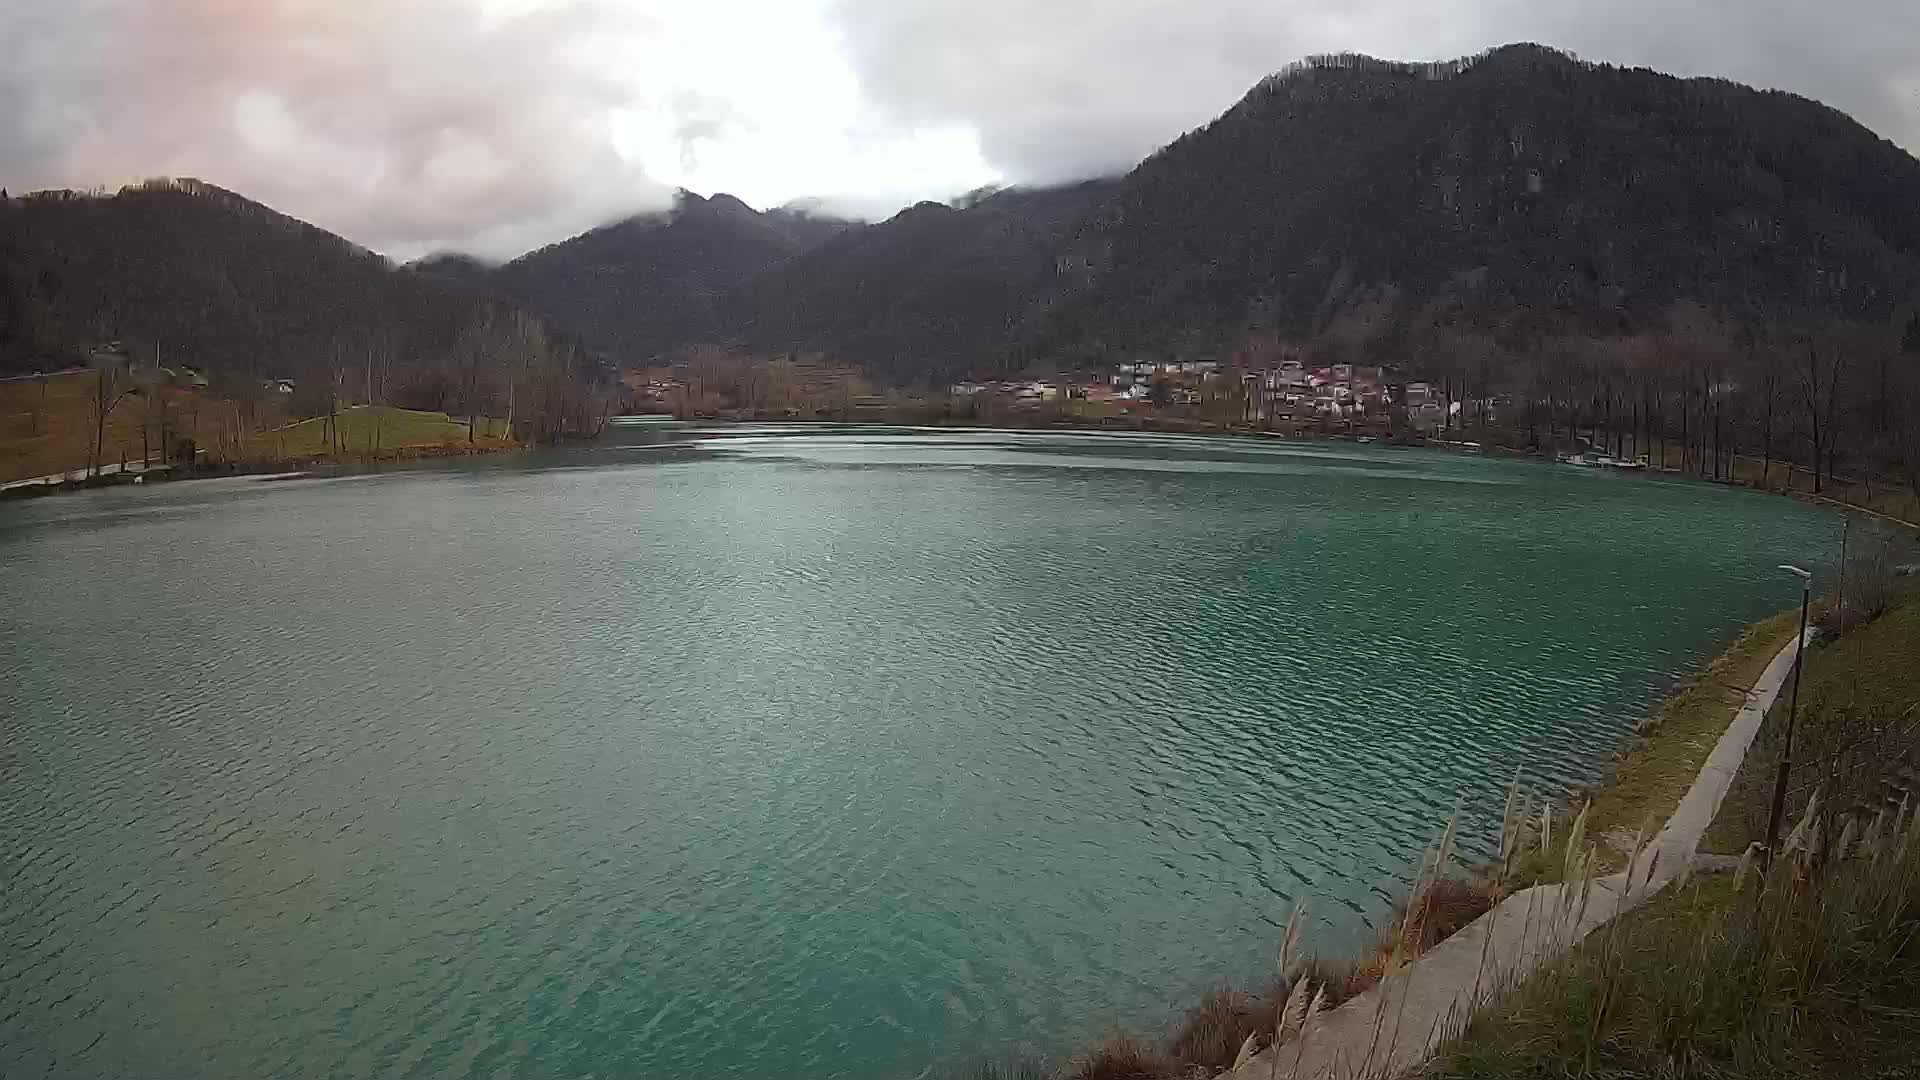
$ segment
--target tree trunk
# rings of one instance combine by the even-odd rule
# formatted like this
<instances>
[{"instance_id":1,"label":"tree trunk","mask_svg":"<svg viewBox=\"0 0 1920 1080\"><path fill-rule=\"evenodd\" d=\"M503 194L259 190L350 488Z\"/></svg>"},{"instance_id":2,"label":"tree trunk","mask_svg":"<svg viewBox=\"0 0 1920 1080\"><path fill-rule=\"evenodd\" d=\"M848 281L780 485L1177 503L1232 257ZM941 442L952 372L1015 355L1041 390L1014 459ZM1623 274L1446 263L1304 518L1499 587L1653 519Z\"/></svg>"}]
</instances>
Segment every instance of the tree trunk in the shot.
<instances>
[{"instance_id":1,"label":"tree trunk","mask_svg":"<svg viewBox=\"0 0 1920 1080\"><path fill-rule=\"evenodd\" d=\"M97 372L96 399L96 430L94 444L90 462L91 475L97 479L103 448L107 406L106 401L107 392L106 379L106 371Z\"/></svg>"},{"instance_id":2,"label":"tree trunk","mask_svg":"<svg viewBox=\"0 0 1920 1080\"><path fill-rule=\"evenodd\" d=\"M1819 426L1816 421L1811 434L1812 450L1812 469L1813 493L1817 495L1822 492L1821 479L1821 469L1822 445Z\"/></svg>"},{"instance_id":3,"label":"tree trunk","mask_svg":"<svg viewBox=\"0 0 1920 1080\"><path fill-rule=\"evenodd\" d=\"M1764 403L1762 426L1763 469L1759 484L1762 490L1770 490L1770 464L1773 441L1773 420L1775 392L1770 378L1766 385L1766 399Z\"/></svg>"},{"instance_id":4,"label":"tree trunk","mask_svg":"<svg viewBox=\"0 0 1920 1080\"><path fill-rule=\"evenodd\" d=\"M1679 436L1682 446L1682 456L1679 468L1683 474L1687 471L1689 464L1690 443L1689 439L1688 422L1690 411L1688 396L1684 390L1680 394L1679 411L1681 422Z\"/></svg>"},{"instance_id":5,"label":"tree trunk","mask_svg":"<svg viewBox=\"0 0 1920 1080\"><path fill-rule=\"evenodd\" d=\"M1658 468L1665 470L1667 448L1665 426L1664 398L1656 398L1653 404L1655 414L1649 417L1650 438L1654 445L1658 460Z\"/></svg>"},{"instance_id":6,"label":"tree trunk","mask_svg":"<svg viewBox=\"0 0 1920 1080\"><path fill-rule=\"evenodd\" d=\"M506 418L506 438L513 439L516 401L517 381L509 377L509 397ZM524 364L523 366L523 378L524 376Z\"/></svg>"}]
</instances>

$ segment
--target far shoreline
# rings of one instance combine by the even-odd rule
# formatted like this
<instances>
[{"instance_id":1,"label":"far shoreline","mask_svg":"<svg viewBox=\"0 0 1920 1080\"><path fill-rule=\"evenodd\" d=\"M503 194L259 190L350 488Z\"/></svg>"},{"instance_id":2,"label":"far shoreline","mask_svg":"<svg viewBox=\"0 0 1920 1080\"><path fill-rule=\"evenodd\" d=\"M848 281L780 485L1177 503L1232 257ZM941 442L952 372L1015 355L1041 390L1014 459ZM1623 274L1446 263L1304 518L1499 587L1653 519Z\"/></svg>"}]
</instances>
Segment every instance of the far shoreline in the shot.
<instances>
[{"instance_id":1,"label":"far shoreline","mask_svg":"<svg viewBox=\"0 0 1920 1080\"><path fill-rule=\"evenodd\" d=\"M1544 451L1505 445L1493 439L1445 439L1387 431L1325 431L1302 427L1280 430L1150 418L1128 424L1100 424L1080 422L1014 423L956 420L952 418L876 418L720 417L668 418L669 414L634 413L607 417L608 421L639 417L658 418L659 429L744 426L915 429L934 431L996 431L1020 434L1181 435L1238 439L1261 443L1288 442L1367 445L1396 449L1426 449L1465 455L1494 456L1556 464ZM375 457L356 460L317 456L292 459L231 462L182 470L167 465L142 472L86 476L55 483L21 485L0 490L0 501L38 498L122 485L292 473L329 477L381 471L386 466L405 466L458 459L491 458L534 452L540 448L491 440L487 443L431 444L383 451ZM1784 497L1844 514L1857 514L1919 533L1920 523L1816 492L1760 485L1736 479L1704 477L1667 467L1645 470L1647 474ZM604 443L605 427L592 438L568 440L560 445L590 445ZM1799 467L1782 462L1790 477Z\"/></svg>"}]
</instances>

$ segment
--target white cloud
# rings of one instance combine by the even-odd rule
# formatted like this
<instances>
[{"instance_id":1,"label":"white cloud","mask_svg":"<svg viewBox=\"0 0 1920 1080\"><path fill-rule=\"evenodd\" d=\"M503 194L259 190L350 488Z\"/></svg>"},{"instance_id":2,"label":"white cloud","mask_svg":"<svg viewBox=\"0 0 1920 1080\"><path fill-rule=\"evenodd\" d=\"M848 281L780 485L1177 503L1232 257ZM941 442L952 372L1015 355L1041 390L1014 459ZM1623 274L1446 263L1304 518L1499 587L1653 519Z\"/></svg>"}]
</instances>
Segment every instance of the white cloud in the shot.
<instances>
[{"instance_id":1,"label":"white cloud","mask_svg":"<svg viewBox=\"0 0 1920 1080\"><path fill-rule=\"evenodd\" d=\"M621 215L668 205L673 187L732 192L763 206L811 195L884 213L888 201L949 194L991 178L967 130L868 130L854 79L814 5L736 0L677 5L606 0L107 0L0 0L0 97L0 182L14 188L111 186L155 175L198 176L402 258L449 247L503 258Z\"/></svg>"},{"instance_id":2,"label":"white cloud","mask_svg":"<svg viewBox=\"0 0 1920 1080\"><path fill-rule=\"evenodd\" d=\"M870 214L890 212L906 201L951 195L999 177L981 158L975 134L963 125L932 125L898 128L876 123L818 3L711 0L659 11L661 33L636 60L655 89L617 117L618 142L626 152L648 162L650 173L664 182L708 194L723 190L761 207L807 197Z\"/></svg>"}]
</instances>

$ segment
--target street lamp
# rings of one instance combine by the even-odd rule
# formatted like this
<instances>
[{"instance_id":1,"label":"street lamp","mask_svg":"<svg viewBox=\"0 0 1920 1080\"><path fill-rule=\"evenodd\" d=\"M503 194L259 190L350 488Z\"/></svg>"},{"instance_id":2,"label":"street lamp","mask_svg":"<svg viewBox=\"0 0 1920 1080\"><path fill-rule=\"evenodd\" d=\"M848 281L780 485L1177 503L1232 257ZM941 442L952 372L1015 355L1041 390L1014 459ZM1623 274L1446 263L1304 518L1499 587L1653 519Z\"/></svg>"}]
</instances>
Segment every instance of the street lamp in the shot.
<instances>
[{"instance_id":1,"label":"street lamp","mask_svg":"<svg viewBox=\"0 0 1920 1080\"><path fill-rule=\"evenodd\" d=\"M1778 842L1791 764L1792 746L1797 710L1797 698L1802 676L1812 577L1812 572L1794 565L1782 564L1777 568L1800 578L1803 589L1802 615L1793 673L1793 686L1783 748L1777 773L1770 814L1765 855L1766 862L1769 867Z\"/></svg>"}]
</instances>

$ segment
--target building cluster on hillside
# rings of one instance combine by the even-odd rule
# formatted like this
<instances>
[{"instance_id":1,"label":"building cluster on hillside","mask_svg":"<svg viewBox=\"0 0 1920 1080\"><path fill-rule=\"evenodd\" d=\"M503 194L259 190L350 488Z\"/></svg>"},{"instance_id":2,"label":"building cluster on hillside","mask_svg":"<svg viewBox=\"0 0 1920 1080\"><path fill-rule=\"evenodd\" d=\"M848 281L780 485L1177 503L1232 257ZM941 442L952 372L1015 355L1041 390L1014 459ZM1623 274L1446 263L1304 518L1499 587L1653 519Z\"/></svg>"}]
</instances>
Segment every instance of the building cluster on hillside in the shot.
<instances>
[{"instance_id":1,"label":"building cluster on hillside","mask_svg":"<svg viewBox=\"0 0 1920 1080\"><path fill-rule=\"evenodd\" d=\"M1440 428L1460 405L1447 401L1439 386L1420 381L1401 381L1391 368L1341 361L1269 338L1255 338L1231 354L1134 354L1104 366L1039 377L974 379L946 384L946 397L954 402L967 401L971 415L988 415L997 410L1067 409L1084 418L1161 412L1218 423L1262 425L1277 422L1378 423L1402 419L1418 431ZM812 359L767 361L717 354L700 355L680 364L624 371L628 408L703 415L747 411L757 415L808 414L827 407L842 413L877 413L930 404L914 394L877 395L852 367Z\"/></svg>"},{"instance_id":2,"label":"building cluster on hillside","mask_svg":"<svg viewBox=\"0 0 1920 1080\"><path fill-rule=\"evenodd\" d=\"M1341 419L1383 415L1394 402L1394 390L1381 367L1338 362L1313 367L1299 357L1287 357L1264 371L1252 371L1243 376L1251 382L1256 392L1249 395L1253 418L1313 416Z\"/></svg>"},{"instance_id":3,"label":"building cluster on hillside","mask_svg":"<svg viewBox=\"0 0 1920 1080\"><path fill-rule=\"evenodd\" d=\"M1382 416L1393 406L1405 403L1411 408L1439 407L1438 396L1423 382L1401 387L1384 367L1343 362L1315 362L1306 349L1267 338L1254 338L1225 364L1213 359L1130 360L1116 365L1108 380L1125 400L1183 404L1218 394L1208 385L1219 379L1238 379L1242 385L1237 399L1244 402L1245 420L1255 423L1278 419L1357 419Z\"/></svg>"},{"instance_id":4,"label":"building cluster on hillside","mask_svg":"<svg viewBox=\"0 0 1920 1080\"><path fill-rule=\"evenodd\" d=\"M1425 382L1398 383L1391 371L1380 366L1335 362L1315 363L1303 348L1256 344L1226 360L1204 357L1128 358L1096 373L1031 380L968 381L950 384L949 395L958 398L992 397L1017 407L1074 399L1114 405L1125 411L1160 406L1197 406L1210 402L1232 401L1241 422L1260 423L1275 420L1360 420L1385 417L1389 410L1402 405L1415 426L1439 426L1448 407L1437 387Z\"/></svg>"}]
</instances>

